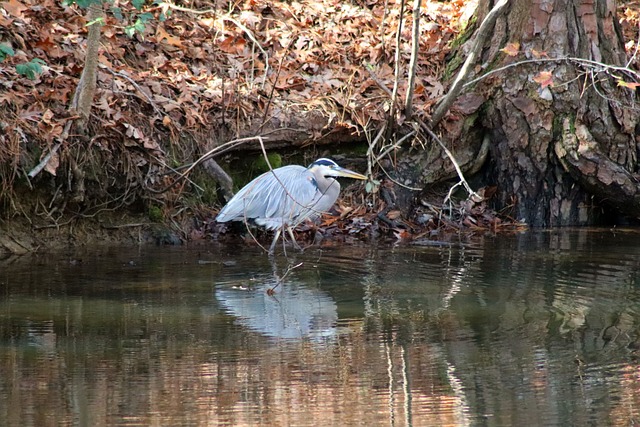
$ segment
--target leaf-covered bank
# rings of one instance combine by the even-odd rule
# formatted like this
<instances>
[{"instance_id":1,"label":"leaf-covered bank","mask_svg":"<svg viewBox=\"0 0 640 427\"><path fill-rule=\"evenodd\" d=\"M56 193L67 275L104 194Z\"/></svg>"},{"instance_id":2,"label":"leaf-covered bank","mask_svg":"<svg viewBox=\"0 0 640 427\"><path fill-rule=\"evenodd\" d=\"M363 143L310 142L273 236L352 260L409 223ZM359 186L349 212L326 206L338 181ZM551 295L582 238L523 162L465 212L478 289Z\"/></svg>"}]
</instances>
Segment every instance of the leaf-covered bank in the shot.
<instances>
[{"instance_id":1,"label":"leaf-covered bank","mask_svg":"<svg viewBox=\"0 0 640 427\"><path fill-rule=\"evenodd\" d=\"M344 221L339 232L369 238L377 236L418 241L436 230L494 231L515 223L517 187L512 191L486 180L478 182L477 198L442 204L452 184L444 182L457 174L452 161L431 141L417 135L414 126L420 120L428 123L433 105L445 94L455 67L447 67L448 61L464 58L478 22L471 20L475 1L417 2L421 24L417 32L411 6L402 1L304 1L188 2L102 1L8 0L0 4L0 220L4 231L15 229L13 221L49 243L49 230L57 230L62 236L77 230L81 222L100 229L139 228L138 235L153 240L171 242L224 236L225 231L211 222L217 210L232 191L230 176L236 177L236 186L251 178L264 150L282 155L282 163L309 163L317 157L330 155L371 176L368 186L352 189L335 211ZM465 171L477 173L487 161L502 170L474 119L478 96L471 93L459 99L438 131L455 156L465 159ZM626 1L618 10L630 55L637 49L637 5ZM496 44L490 54L500 56L525 55L529 52ZM490 209L491 196L500 192L499 214ZM91 91L92 78L86 74L89 64L95 64L95 92ZM390 100L411 100L409 112ZM215 153L193 168L187 168L207 153ZM101 9L86 10L87 4L99 4ZM155 223L170 233L155 232ZM542 88L549 82L533 79ZM415 84L407 85L414 70ZM89 98L90 111L81 105ZM452 46L458 50L449 58Z\"/></svg>"}]
</instances>

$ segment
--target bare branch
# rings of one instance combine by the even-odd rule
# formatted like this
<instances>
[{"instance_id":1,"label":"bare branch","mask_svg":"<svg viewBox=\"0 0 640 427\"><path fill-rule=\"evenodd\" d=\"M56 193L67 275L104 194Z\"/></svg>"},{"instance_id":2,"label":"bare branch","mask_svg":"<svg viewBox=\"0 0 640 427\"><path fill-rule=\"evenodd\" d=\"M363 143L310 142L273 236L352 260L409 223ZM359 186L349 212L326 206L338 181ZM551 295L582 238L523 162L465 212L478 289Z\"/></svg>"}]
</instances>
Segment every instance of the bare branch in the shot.
<instances>
[{"instance_id":1,"label":"bare branch","mask_svg":"<svg viewBox=\"0 0 640 427\"><path fill-rule=\"evenodd\" d=\"M436 134L423 122L419 121L421 128L428 134L438 143L449 158L454 166L460 180L460 182L455 185L450 190L445 202L450 199L454 189L458 186L463 185L471 198L476 202L480 201L484 198L478 194L473 190L467 182L463 174L461 169L452 153L448 149Z\"/></svg>"},{"instance_id":2,"label":"bare branch","mask_svg":"<svg viewBox=\"0 0 640 427\"><path fill-rule=\"evenodd\" d=\"M38 174L44 169L53 156L54 156L60 147L62 143L58 141L51 150L41 161L38 165L37 165L28 173L28 177L31 178L35 177Z\"/></svg>"},{"instance_id":3,"label":"bare branch","mask_svg":"<svg viewBox=\"0 0 640 427\"><path fill-rule=\"evenodd\" d=\"M400 55L402 39L402 32L404 20L404 12L405 0L401 0L400 5L400 10L398 20L398 26L396 34L396 48L394 61L395 65L394 76L395 74L394 85L391 100L391 104L389 114L389 125L395 120L397 97L400 75L400 61L401 55ZM391 131L394 126L389 126L387 131Z\"/></svg>"},{"instance_id":4,"label":"bare branch","mask_svg":"<svg viewBox=\"0 0 640 427\"><path fill-rule=\"evenodd\" d=\"M507 5L509 0L499 0L485 18L479 29L472 49L455 79L449 91L439 104L431 118L430 126L433 128L440 122L454 101L460 93L464 86L464 81L472 69L472 65L476 62L476 58L480 55L485 43L491 32L497 19L503 8Z\"/></svg>"}]
</instances>

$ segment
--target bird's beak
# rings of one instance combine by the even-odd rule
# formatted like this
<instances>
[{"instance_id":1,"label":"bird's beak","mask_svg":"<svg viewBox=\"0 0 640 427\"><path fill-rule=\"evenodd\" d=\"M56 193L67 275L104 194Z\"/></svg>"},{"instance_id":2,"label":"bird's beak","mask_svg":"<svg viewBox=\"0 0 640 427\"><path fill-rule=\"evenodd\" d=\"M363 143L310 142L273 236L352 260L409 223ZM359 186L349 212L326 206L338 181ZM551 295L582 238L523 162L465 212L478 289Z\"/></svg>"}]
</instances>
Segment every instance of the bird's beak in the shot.
<instances>
[{"instance_id":1,"label":"bird's beak","mask_svg":"<svg viewBox=\"0 0 640 427\"><path fill-rule=\"evenodd\" d=\"M334 169L336 176L352 178L361 180L365 180L369 179L366 176L351 170L344 168L340 167L336 169Z\"/></svg>"}]
</instances>

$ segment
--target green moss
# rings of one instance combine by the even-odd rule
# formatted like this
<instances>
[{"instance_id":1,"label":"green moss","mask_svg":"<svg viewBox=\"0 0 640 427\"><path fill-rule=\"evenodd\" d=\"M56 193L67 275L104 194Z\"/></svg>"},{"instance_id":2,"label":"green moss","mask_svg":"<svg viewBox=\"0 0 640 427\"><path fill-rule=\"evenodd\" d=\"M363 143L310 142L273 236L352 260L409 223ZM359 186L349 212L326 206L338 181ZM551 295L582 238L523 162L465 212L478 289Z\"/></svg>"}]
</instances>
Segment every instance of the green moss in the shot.
<instances>
[{"instance_id":1,"label":"green moss","mask_svg":"<svg viewBox=\"0 0 640 427\"><path fill-rule=\"evenodd\" d=\"M455 39L451 43L451 51L455 53L447 62L443 75L443 80L450 80L465 60L465 57L459 48L469 40L473 35L476 24L477 18L474 16L461 31Z\"/></svg>"},{"instance_id":2,"label":"green moss","mask_svg":"<svg viewBox=\"0 0 640 427\"><path fill-rule=\"evenodd\" d=\"M352 144L346 145L342 147L340 152L343 154L359 156L365 156L368 152L369 147L367 143L359 143L357 144Z\"/></svg>"},{"instance_id":3,"label":"green moss","mask_svg":"<svg viewBox=\"0 0 640 427\"><path fill-rule=\"evenodd\" d=\"M456 49L465 43L470 39L473 34L476 27L477 17L474 15L462 29L461 27L461 31L456 38L452 41L451 48L452 50Z\"/></svg>"},{"instance_id":4,"label":"green moss","mask_svg":"<svg viewBox=\"0 0 640 427\"><path fill-rule=\"evenodd\" d=\"M479 114L477 110L476 112L470 115L465 117L464 128L465 129L473 129L479 117Z\"/></svg>"},{"instance_id":5,"label":"green moss","mask_svg":"<svg viewBox=\"0 0 640 427\"><path fill-rule=\"evenodd\" d=\"M567 117L569 120L569 127L570 125L569 132L571 134L575 134L576 131L575 122L576 117L575 114L556 114L553 119L552 130L555 139L563 136L564 130L564 121Z\"/></svg>"},{"instance_id":6,"label":"green moss","mask_svg":"<svg viewBox=\"0 0 640 427\"><path fill-rule=\"evenodd\" d=\"M262 154L253 162L252 169L257 172L261 173L265 172L269 170L269 165L274 169L282 166L282 156L278 153L268 153L267 157L269 164L268 164L266 160Z\"/></svg>"},{"instance_id":7,"label":"green moss","mask_svg":"<svg viewBox=\"0 0 640 427\"><path fill-rule=\"evenodd\" d=\"M161 207L157 206L149 206L148 211L148 216L151 222L161 222L163 219L163 213Z\"/></svg>"},{"instance_id":8,"label":"green moss","mask_svg":"<svg viewBox=\"0 0 640 427\"><path fill-rule=\"evenodd\" d=\"M460 55L456 55L449 61L448 61L443 74L443 80L447 81L450 80L455 73L463 63L463 59Z\"/></svg>"},{"instance_id":9,"label":"green moss","mask_svg":"<svg viewBox=\"0 0 640 427\"><path fill-rule=\"evenodd\" d=\"M214 205L218 200L217 190L215 186L211 184L211 180L205 185L203 187L203 191L200 198L202 202L208 205Z\"/></svg>"}]
</instances>

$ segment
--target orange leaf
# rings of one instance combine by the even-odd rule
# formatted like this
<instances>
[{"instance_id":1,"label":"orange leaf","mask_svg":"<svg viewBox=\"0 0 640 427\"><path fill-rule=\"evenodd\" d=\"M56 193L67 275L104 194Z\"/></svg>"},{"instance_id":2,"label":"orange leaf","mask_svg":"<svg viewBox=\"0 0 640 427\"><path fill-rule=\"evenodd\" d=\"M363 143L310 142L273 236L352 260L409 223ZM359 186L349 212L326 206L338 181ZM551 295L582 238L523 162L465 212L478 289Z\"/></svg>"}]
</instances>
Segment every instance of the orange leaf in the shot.
<instances>
[{"instance_id":1,"label":"orange leaf","mask_svg":"<svg viewBox=\"0 0 640 427\"><path fill-rule=\"evenodd\" d=\"M544 51L539 51L535 49L531 49L531 53L533 57L537 59L545 57L546 58L548 58L548 54Z\"/></svg>"},{"instance_id":2,"label":"orange leaf","mask_svg":"<svg viewBox=\"0 0 640 427\"><path fill-rule=\"evenodd\" d=\"M401 215L401 211L399 210L392 210L387 213L387 218L390 218L388 219L393 220L398 219Z\"/></svg>"},{"instance_id":3,"label":"orange leaf","mask_svg":"<svg viewBox=\"0 0 640 427\"><path fill-rule=\"evenodd\" d=\"M0 6L6 10L9 14L14 16L18 18L23 18L23 12L29 8L17 0L10 0L5 2L0 3Z\"/></svg>"},{"instance_id":4,"label":"orange leaf","mask_svg":"<svg viewBox=\"0 0 640 427\"><path fill-rule=\"evenodd\" d=\"M548 71L543 71L533 78L534 81L540 84L542 88L544 88L548 86L553 86L553 84L552 73Z\"/></svg>"},{"instance_id":5,"label":"orange leaf","mask_svg":"<svg viewBox=\"0 0 640 427\"><path fill-rule=\"evenodd\" d=\"M516 42L514 43L510 43L500 50L509 56L515 56L519 53L520 45L520 44Z\"/></svg>"},{"instance_id":6,"label":"orange leaf","mask_svg":"<svg viewBox=\"0 0 640 427\"><path fill-rule=\"evenodd\" d=\"M162 40L166 40L166 42L170 45L178 47L182 47L183 46L180 38L173 36L166 32L162 26L158 26L156 32L157 42L161 42Z\"/></svg>"},{"instance_id":7,"label":"orange leaf","mask_svg":"<svg viewBox=\"0 0 640 427\"><path fill-rule=\"evenodd\" d=\"M230 36L221 41L218 46L223 52L231 54L241 54L243 51L247 41L240 37Z\"/></svg>"},{"instance_id":8,"label":"orange leaf","mask_svg":"<svg viewBox=\"0 0 640 427\"><path fill-rule=\"evenodd\" d=\"M13 21L13 19L0 15L0 27L9 27Z\"/></svg>"}]
</instances>

